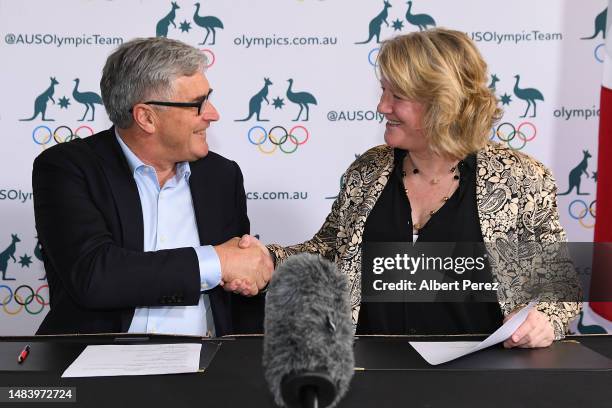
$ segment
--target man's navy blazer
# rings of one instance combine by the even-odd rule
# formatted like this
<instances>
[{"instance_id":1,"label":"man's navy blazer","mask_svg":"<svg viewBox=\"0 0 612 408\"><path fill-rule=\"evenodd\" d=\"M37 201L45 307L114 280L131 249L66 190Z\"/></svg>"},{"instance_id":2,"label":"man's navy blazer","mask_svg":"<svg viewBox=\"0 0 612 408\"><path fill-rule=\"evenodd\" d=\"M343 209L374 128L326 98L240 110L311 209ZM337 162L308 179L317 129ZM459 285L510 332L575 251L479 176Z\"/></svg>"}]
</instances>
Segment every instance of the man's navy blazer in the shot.
<instances>
[{"instance_id":1,"label":"man's navy blazer","mask_svg":"<svg viewBox=\"0 0 612 408\"><path fill-rule=\"evenodd\" d=\"M197 255L191 247L143 252L144 235L142 211L137 186L112 128L91 136L51 147L37 157L33 167L33 188L36 228L43 250L43 256L50 292L50 310L36 334L127 332L136 307L196 305L200 296L200 279ZM201 245L216 245L250 231L242 175L238 164L210 151L207 156L191 163L190 188ZM217 335L263 332L263 297L247 299L227 293L220 286L208 291Z\"/></svg>"}]
</instances>

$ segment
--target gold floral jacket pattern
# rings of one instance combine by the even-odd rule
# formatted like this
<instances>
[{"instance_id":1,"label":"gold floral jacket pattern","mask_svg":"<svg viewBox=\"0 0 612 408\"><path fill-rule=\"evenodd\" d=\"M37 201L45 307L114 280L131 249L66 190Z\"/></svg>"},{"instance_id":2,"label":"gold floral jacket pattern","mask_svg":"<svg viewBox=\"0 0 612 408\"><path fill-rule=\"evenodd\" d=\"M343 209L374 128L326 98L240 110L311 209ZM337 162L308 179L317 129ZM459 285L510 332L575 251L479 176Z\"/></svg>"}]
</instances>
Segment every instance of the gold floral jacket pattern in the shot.
<instances>
[{"instance_id":1,"label":"gold floral jacket pattern","mask_svg":"<svg viewBox=\"0 0 612 408\"><path fill-rule=\"evenodd\" d=\"M493 280L499 283L498 298L503 315L507 315L530 300L528 286L532 284L529 274L545 277L554 295L548 299L540 296L537 308L548 316L553 326L556 340L563 338L570 320L579 313L581 306L579 302L581 291L573 264L567 255L560 258L557 250L552 261L542 260L548 244L566 242L566 235L560 223L556 202L556 185L551 173L545 166L529 156L496 143L490 143L477 154L477 182L476 193L478 212L483 239L488 250ZM276 245L267 246L275 254L277 265L293 254L304 252L319 254L335 263L349 279L353 324L357 324L361 300L361 248L365 222L387 183L394 168L394 150L384 144L370 149L356 160L344 174L342 188L325 222L313 238L303 243L287 247Z\"/></svg>"}]
</instances>

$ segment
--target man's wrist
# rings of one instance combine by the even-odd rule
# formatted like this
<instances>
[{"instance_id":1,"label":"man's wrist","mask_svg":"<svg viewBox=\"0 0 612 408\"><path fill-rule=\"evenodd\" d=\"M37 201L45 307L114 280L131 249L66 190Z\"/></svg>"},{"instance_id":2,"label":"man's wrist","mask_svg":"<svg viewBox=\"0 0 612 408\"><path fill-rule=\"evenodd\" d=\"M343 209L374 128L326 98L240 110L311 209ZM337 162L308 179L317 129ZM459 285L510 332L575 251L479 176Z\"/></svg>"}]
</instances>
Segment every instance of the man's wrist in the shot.
<instances>
[{"instance_id":1,"label":"man's wrist","mask_svg":"<svg viewBox=\"0 0 612 408\"><path fill-rule=\"evenodd\" d=\"M202 246L194 247L198 259L201 290L204 291L212 289L221 283L222 279L221 261L216 251L212 246L208 245L209 246Z\"/></svg>"}]
</instances>

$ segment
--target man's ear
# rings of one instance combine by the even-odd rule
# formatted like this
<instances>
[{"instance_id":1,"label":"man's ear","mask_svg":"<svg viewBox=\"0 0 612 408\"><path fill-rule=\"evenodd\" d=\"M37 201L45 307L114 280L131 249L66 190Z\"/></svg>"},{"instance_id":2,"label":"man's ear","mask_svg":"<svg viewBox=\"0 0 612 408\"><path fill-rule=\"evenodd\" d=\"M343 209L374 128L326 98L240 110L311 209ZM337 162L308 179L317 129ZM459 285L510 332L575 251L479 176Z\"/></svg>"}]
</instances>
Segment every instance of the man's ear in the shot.
<instances>
[{"instance_id":1,"label":"man's ear","mask_svg":"<svg viewBox=\"0 0 612 408\"><path fill-rule=\"evenodd\" d=\"M150 134L155 133L156 127L157 116L154 110L148 106L143 104L134 106L132 114L135 124L142 129L145 133Z\"/></svg>"}]
</instances>

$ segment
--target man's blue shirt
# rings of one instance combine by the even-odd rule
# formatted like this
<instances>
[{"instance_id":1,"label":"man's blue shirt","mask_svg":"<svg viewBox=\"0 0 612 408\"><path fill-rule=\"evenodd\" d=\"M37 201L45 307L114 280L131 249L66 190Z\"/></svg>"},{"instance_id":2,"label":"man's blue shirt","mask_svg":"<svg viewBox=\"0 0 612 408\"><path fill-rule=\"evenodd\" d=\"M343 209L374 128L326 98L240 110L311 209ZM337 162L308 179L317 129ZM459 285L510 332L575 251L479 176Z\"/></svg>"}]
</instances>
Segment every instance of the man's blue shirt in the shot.
<instances>
[{"instance_id":1,"label":"man's blue shirt","mask_svg":"<svg viewBox=\"0 0 612 408\"><path fill-rule=\"evenodd\" d=\"M201 285L202 291L214 288L221 282L221 268L219 258L212 246L200 246L200 242L189 183L191 172L188 161L177 163L175 175L160 187L155 169L141 161L130 149L115 130L115 135L121 147L137 185L142 209L144 232L144 251L152 251L184 247L193 247L198 257ZM203 336L214 335L214 325L209 297L202 292L198 305L191 306L143 307L136 308L132 322L128 331L132 333L161 333ZM174 273L169 270L164 273Z\"/></svg>"}]
</instances>

